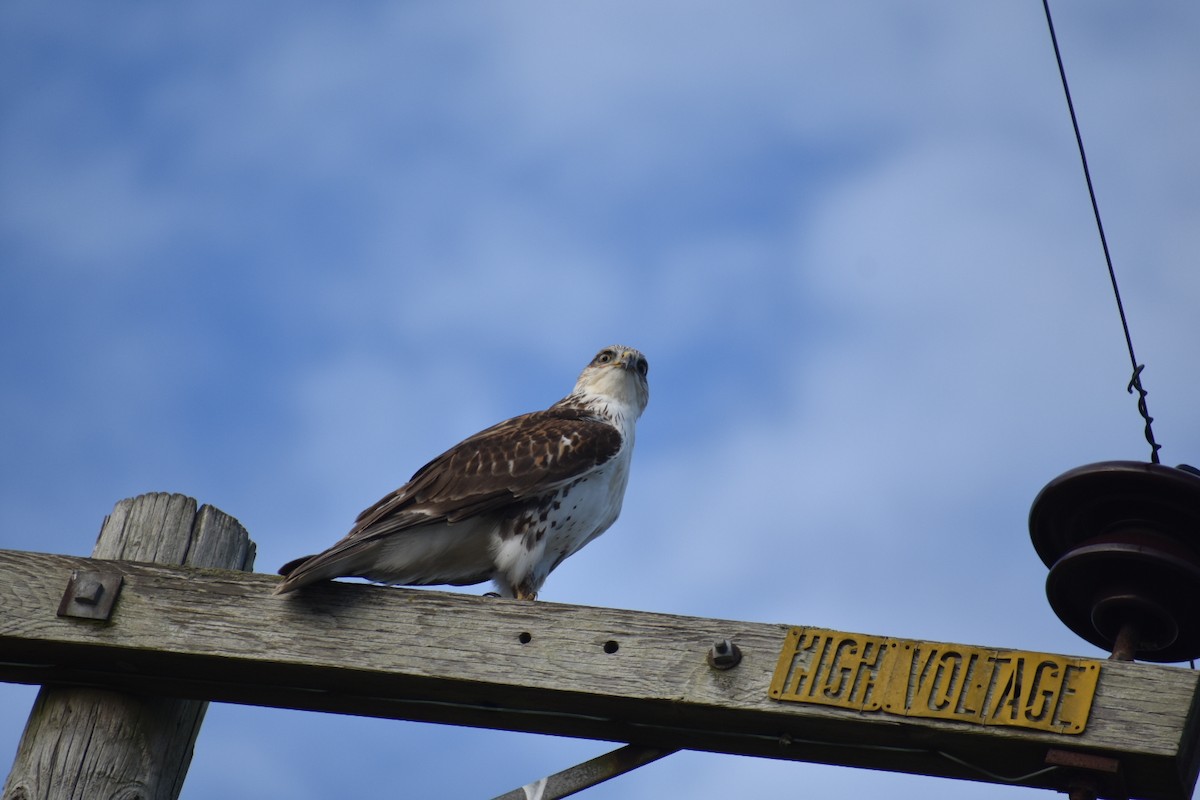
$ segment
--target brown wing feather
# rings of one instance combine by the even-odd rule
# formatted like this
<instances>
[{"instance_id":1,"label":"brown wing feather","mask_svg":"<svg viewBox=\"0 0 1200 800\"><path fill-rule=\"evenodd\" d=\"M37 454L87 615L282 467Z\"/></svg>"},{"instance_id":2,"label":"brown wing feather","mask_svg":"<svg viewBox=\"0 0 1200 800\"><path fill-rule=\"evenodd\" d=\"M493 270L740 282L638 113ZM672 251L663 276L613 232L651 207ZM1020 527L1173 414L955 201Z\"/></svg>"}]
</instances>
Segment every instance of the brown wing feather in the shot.
<instances>
[{"instance_id":1,"label":"brown wing feather","mask_svg":"<svg viewBox=\"0 0 1200 800\"><path fill-rule=\"evenodd\" d=\"M384 535L418 524L442 521L451 522L495 510L583 474L613 458L623 443L618 429L571 408L554 408L518 416L475 434L426 464L404 485L361 513L349 535Z\"/></svg>"},{"instance_id":2,"label":"brown wing feather","mask_svg":"<svg viewBox=\"0 0 1200 800\"><path fill-rule=\"evenodd\" d=\"M514 417L465 439L417 471L408 482L360 514L351 531L323 553L289 561L279 572L287 578L274 591L283 593L326 578L358 574L355 559L383 537L431 523L452 522L483 513L498 511L584 474L617 455L623 440L618 429L567 405L555 405L549 409ZM485 576L467 583L479 583Z\"/></svg>"},{"instance_id":3,"label":"brown wing feather","mask_svg":"<svg viewBox=\"0 0 1200 800\"><path fill-rule=\"evenodd\" d=\"M349 533L323 553L287 563L279 572L288 577L275 591L288 591L313 581L362 552L367 543L407 529L438 522L456 522L472 516L497 511L592 470L615 456L623 442L618 429L570 406L555 406L548 410L518 416L475 434L426 464L414 474L410 481L361 513Z\"/></svg>"},{"instance_id":4,"label":"brown wing feather","mask_svg":"<svg viewBox=\"0 0 1200 800\"><path fill-rule=\"evenodd\" d=\"M455 522L477 515L500 511L597 468L619 453L623 438L618 429L570 405L555 405L549 409L514 417L465 439L424 466L404 485L361 513L349 533L327 550L312 557L290 561L279 571L287 578L274 590L280 594L333 576L360 575L375 543L383 537L432 523ZM466 582L479 583L485 575Z\"/></svg>"},{"instance_id":5,"label":"brown wing feather","mask_svg":"<svg viewBox=\"0 0 1200 800\"><path fill-rule=\"evenodd\" d=\"M465 439L417 471L408 482L360 514L351 531L323 553L291 561L279 571L286 578L274 591L283 593L326 578L359 574L356 562L380 538L431 523L454 522L483 513L498 511L584 474L617 455L623 440L618 429L567 405L555 405L549 409L514 417ZM479 583L485 576L467 583Z\"/></svg>"}]
</instances>

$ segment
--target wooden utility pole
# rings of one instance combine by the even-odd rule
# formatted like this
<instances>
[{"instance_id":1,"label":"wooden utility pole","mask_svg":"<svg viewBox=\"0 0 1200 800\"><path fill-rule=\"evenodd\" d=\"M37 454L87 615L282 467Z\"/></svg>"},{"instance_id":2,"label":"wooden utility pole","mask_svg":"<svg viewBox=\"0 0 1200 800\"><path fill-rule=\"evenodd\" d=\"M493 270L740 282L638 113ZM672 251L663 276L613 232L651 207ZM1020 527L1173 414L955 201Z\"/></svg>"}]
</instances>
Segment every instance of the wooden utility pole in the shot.
<instances>
[{"instance_id":1,"label":"wooden utility pole","mask_svg":"<svg viewBox=\"0 0 1200 800\"><path fill-rule=\"evenodd\" d=\"M171 800L178 798L208 702L139 692L136 683L120 691L89 686L45 685L39 692L4 789L3 800L94 800L99 797L126 800ZM121 501L104 521L92 558L177 565L195 568L253 569L254 547L241 524L210 505L197 509L196 500L179 495L151 494ZM72 585L73 602L83 614L114 600L121 587L95 580L86 568L79 570ZM100 619L72 619L51 614L58 622L80 626L95 639L120 639L119 627ZM79 663L101 672L114 668L117 653L79 653ZM72 569L45 576L55 581L60 596L67 589ZM23 582L8 579L0 592L23 592ZM11 595L3 603L6 615L13 608ZM61 604L62 613L73 614L68 602ZM173 636L187 630L184 622Z\"/></svg>"},{"instance_id":2,"label":"wooden utility pole","mask_svg":"<svg viewBox=\"0 0 1200 800\"><path fill-rule=\"evenodd\" d=\"M92 789L68 797L109 797L129 786L127 797L172 797L182 779L200 711L143 724L141 708L178 708L179 701L153 700L146 694L585 737L634 744L604 762L552 776L541 784L586 785L594 778L680 748L881 769L1068 791L1086 784L1096 797L1188 800L1200 770L1200 672L1178 668L846 633L817 628L696 618L343 583L319 585L284 597L271 594L278 577L230 571L0 550L0 680L61 686L104 686L114 691L55 689L101 706L90 714L107 719L110 701L135 709L122 712L156 748L133 760L117 751L72 753L81 736L36 718L66 718L71 707L51 715L40 700L4 799L45 797L52 780L86 775ZM106 595L94 589L105 581L123 583L109 622L84 619ZM67 762L42 769L52 737L61 737ZM114 725L97 732L93 740L130 738ZM72 574L96 578L66 593ZM102 551L125 560L129 551Z\"/></svg>"}]
</instances>

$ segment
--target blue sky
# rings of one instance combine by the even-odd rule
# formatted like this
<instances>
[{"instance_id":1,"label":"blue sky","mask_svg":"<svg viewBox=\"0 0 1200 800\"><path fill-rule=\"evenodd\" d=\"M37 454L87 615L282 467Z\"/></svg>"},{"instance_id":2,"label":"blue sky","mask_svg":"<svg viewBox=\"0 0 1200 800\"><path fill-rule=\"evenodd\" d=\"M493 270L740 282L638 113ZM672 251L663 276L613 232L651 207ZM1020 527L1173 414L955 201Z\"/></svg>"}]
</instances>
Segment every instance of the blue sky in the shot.
<instances>
[{"instance_id":1,"label":"blue sky","mask_svg":"<svg viewBox=\"0 0 1200 800\"><path fill-rule=\"evenodd\" d=\"M616 2L378 3L41 4L16 0L0 8L0 363L7 377L0 399L0 540L6 548L87 555L102 518L119 499L149 491L183 492L239 517L258 544L260 572L333 542L359 512L444 448L494 421L556 401L599 346L625 342L648 354L652 389L623 515L612 530L550 576L544 600L1098 656L1050 612L1025 522L1030 502L1047 480L1081 463L1148 457L1128 382L1129 368L1039 2L631 3ZM1195 345L1200 339L1200 161L1200 10L1189 4L1060 0L1053 7L1165 462L1200 462ZM210 708L183 797L491 796L610 749L606 743L231 706ZM752 796L1024 798L1033 791L803 764L681 753L590 792L589 797ZM13 752L35 690L0 685L0 753Z\"/></svg>"}]
</instances>

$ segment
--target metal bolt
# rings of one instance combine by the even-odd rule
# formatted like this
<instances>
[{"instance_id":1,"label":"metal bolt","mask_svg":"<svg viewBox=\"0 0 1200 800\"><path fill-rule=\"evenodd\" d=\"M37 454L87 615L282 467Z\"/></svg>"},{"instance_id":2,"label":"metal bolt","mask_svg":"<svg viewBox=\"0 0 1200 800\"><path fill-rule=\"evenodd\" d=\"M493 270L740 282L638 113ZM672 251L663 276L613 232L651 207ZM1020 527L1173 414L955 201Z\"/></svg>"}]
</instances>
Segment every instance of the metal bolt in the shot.
<instances>
[{"instance_id":1,"label":"metal bolt","mask_svg":"<svg viewBox=\"0 0 1200 800\"><path fill-rule=\"evenodd\" d=\"M722 670L728 670L738 665L742 659L742 654L739 648L729 638L714 643L707 656L707 662L713 669Z\"/></svg>"},{"instance_id":2,"label":"metal bolt","mask_svg":"<svg viewBox=\"0 0 1200 800\"><path fill-rule=\"evenodd\" d=\"M104 592L104 586L94 575L85 573L81 575L75 584L74 595L74 602L91 606L97 605Z\"/></svg>"}]
</instances>

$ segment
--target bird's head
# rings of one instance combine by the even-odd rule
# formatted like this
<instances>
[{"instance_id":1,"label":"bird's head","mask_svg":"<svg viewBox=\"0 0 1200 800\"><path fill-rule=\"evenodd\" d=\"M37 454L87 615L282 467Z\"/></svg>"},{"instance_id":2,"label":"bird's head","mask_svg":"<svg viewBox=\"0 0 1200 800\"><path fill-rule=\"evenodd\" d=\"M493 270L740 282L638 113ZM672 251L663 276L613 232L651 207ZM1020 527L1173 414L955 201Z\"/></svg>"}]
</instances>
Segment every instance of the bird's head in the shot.
<instances>
[{"instance_id":1,"label":"bird's head","mask_svg":"<svg viewBox=\"0 0 1200 800\"><path fill-rule=\"evenodd\" d=\"M647 378L648 362L644 355L636 349L620 345L614 345L601 349L580 375L574 390L575 395L600 399L623 406L631 413L633 419L639 418L648 403L649 391Z\"/></svg>"}]
</instances>

